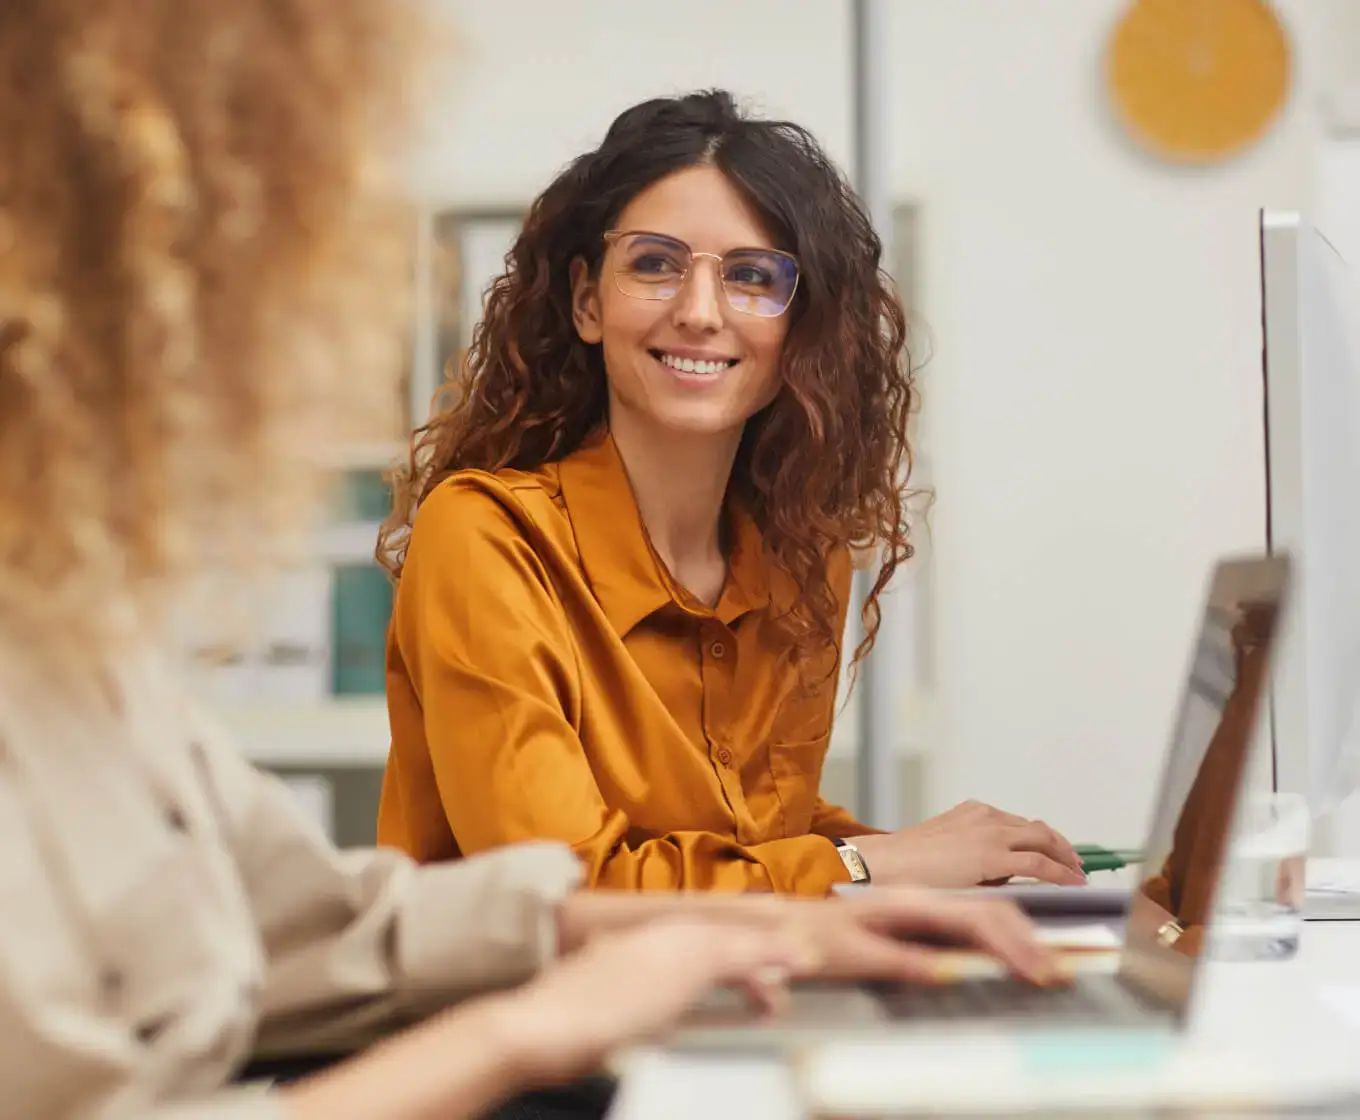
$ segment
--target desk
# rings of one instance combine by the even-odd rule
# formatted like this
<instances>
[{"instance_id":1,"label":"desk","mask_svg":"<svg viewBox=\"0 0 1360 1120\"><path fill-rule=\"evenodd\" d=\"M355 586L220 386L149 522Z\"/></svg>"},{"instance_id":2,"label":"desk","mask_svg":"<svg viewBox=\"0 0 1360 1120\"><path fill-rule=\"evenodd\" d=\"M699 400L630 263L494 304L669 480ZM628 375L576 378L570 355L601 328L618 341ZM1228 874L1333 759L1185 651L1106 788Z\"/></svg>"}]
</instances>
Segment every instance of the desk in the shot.
<instances>
[{"instance_id":1,"label":"desk","mask_svg":"<svg viewBox=\"0 0 1360 1120\"><path fill-rule=\"evenodd\" d=\"M1320 991L1331 987L1360 991L1360 922L1310 922L1305 928L1298 955L1289 962L1207 962L1189 1034L1190 1044L1260 1049L1263 1061L1279 1060L1281 1039L1288 1037L1290 1047L1305 1049L1315 1043L1334 1046L1349 1033L1360 1055L1360 1019L1348 1020L1324 1003ZM639 1056L626 1075L610 1120L805 1120L789 1070L780 1059L747 1057L727 1059L673 1055L660 1051Z\"/></svg>"}]
</instances>

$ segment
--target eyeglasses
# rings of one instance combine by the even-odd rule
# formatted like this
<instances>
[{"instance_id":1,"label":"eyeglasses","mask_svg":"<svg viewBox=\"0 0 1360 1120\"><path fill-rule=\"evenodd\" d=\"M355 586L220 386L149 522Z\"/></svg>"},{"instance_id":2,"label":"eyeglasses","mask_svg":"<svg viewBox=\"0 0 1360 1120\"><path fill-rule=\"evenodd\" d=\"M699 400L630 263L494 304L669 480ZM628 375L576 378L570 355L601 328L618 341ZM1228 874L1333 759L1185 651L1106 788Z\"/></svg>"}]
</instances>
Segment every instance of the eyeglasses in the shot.
<instances>
[{"instance_id":1,"label":"eyeglasses","mask_svg":"<svg viewBox=\"0 0 1360 1120\"><path fill-rule=\"evenodd\" d=\"M719 264L719 276L728 304L736 312L769 318L781 316L791 305L799 280L799 264L792 255L773 249L737 248L722 255L696 252L680 240L651 232L613 230L605 233L604 240L618 250L613 270L616 287L627 296L650 300L669 300L678 295L698 258L710 258Z\"/></svg>"}]
</instances>

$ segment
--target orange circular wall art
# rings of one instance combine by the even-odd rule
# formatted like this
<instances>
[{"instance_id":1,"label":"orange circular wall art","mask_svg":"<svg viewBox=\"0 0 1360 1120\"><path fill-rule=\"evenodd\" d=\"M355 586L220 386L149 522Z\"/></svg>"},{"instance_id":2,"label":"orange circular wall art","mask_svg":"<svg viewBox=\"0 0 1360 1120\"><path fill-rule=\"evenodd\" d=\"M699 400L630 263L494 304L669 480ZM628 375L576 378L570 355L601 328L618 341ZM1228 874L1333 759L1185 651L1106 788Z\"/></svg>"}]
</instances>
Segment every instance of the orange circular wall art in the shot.
<instances>
[{"instance_id":1,"label":"orange circular wall art","mask_svg":"<svg viewBox=\"0 0 1360 1120\"><path fill-rule=\"evenodd\" d=\"M1163 158L1181 163L1208 163L1228 158L1262 135L1286 101L1292 72L1289 38L1272 6L1264 0L1135 0L1114 30L1106 61L1109 91L1121 123L1136 141Z\"/></svg>"}]
</instances>

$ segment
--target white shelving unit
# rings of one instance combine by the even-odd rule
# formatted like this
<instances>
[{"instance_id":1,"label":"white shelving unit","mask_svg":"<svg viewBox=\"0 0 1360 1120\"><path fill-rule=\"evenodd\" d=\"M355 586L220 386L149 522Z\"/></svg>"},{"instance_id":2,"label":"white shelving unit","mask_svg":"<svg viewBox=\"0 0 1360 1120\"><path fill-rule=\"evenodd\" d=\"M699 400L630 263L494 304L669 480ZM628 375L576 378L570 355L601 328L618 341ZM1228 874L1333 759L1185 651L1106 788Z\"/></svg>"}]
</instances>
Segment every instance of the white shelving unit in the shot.
<instances>
[{"instance_id":1,"label":"white shelving unit","mask_svg":"<svg viewBox=\"0 0 1360 1120\"><path fill-rule=\"evenodd\" d=\"M339 697L314 704L249 704L219 707L215 715L234 736L237 746L255 763L273 768L324 769L379 769L385 766L390 742L390 736L385 699L380 696Z\"/></svg>"},{"instance_id":2,"label":"white shelving unit","mask_svg":"<svg viewBox=\"0 0 1360 1120\"><path fill-rule=\"evenodd\" d=\"M501 260L521 221L522 207L499 212L423 212L414 231L416 240L411 364L407 384L408 425L423 423L442 376L439 350L453 329L461 346L469 342L471 323L480 316L482 290L501 269ZM240 689L217 694L210 706L252 762L271 768L324 771L381 769L386 763L390 740L385 700L381 694L274 699L248 682ZM320 533L311 560L325 567L371 560L379 526L367 518L327 525ZM410 446L402 439L338 443L320 451L322 467L337 471L383 471L406 460ZM440 322L450 303L437 285L452 281L463 285L453 302L456 325ZM446 255L453 250L462 264L448 272Z\"/></svg>"},{"instance_id":3,"label":"white shelving unit","mask_svg":"<svg viewBox=\"0 0 1360 1120\"><path fill-rule=\"evenodd\" d=\"M318 769L353 769L384 768L390 744L390 733L384 697L339 697L316 704L253 704L220 706L215 713L220 722L235 736L237 746L256 764L270 767ZM853 757L856 745L855 728L852 721L838 721L829 750L830 758Z\"/></svg>"},{"instance_id":4,"label":"white shelving unit","mask_svg":"<svg viewBox=\"0 0 1360 1120\"><path fill-rule=\"evenodd\" d=\"M324 468L338 470L386 469L405 459L408 449L405 443L396 440L351 444L343 444L327 448L321 453L320 462Z\"/></svg>"}]
</instances>

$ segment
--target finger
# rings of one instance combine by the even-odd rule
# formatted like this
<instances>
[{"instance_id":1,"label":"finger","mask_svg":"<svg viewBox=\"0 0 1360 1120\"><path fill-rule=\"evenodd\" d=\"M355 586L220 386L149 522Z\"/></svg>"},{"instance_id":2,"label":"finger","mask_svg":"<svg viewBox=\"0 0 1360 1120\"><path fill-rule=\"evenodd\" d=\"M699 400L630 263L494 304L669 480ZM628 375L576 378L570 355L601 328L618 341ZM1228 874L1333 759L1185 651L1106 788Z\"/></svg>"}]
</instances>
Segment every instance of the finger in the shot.
<instances>
[{"instance_id":1,"label":"finger","mask_svg":"<svg viewBox=\"0 0 1360 1120\"><path fill-rule=\"evenodd\" d=\"M1030 822L1047 830L1063 854L1061 861L1070 865L1076 870L1083 871L1083 861L1081 855L1066 837L1041 821Z\"/></svg>"},{"instance_id":2,"label":"finger","mask_svg":"<svg viewBox=\"0 0 1360 1120\"><path fill-rule=\"evenodd\" d=\"M917 983L935 983L935 950L929 946L905 941L863 927L845 938L843 962L829 979L868 981L897 981Z\"/></svg>"},{"instance_id":3,"label":"finger","mask_svg":"<svg viewBox=\"0 0 1360 1120\"><path fill-rule=\"evenodd\" d=\"M1008 827L1008 846L1014 849L1022 849L1041 852L1058 861L1080 871L1081 857L1062 836L1041 821L1024 821L1020 825Z\"/></svg>"},{"instance_id":4,"label":"finger","mask_svg":"<svg viewBox=\"0 0 1360 1120\"><path fill-rule=\"evenodd\" d=\"M1081 882L1085 880L1080 857L1068 842L1051 828L1039 821L1031 821L1011 829L1006 843L1013 850L1023 850L1040 853L1076 872Z\"/></svg>"},{"instance_id":5,"label":"finger","mask_svg":"<svg viewBox=\"0 0 1360 1120\"><path fill-rule=\"evenodd\" d=\"M1014 850L1005 854L997 861L998 865L995 869L989 869L989 877L995 874L1011 877L1027 877L1060 886L1079 886L1087 882L1085 874L1041 852L1032 850Z\"/></svg>"},{"instance_id":6,"label":"finger","mask_svg":"<svg viewBox=\"0 0 1360 1120\"><path fill-rule=\"evenodd\" d=\"M1039 942L1035 925L1014 904L999 902L952 902L946 912L940 915L939 921L959 939L980 949L999 960L1012 972L1035 983L1051 983L1059 976L1059 960L1053 951Z\"/></svg>"},{"instance_id":7,"label":"finger","mask_svg":"<svg viewBox=\"0 0 1360 1120\"><path fill-rule=\"evenodd\" d=\"M705 924L697 936L690 938L681 955L681 959L708 975L715 984L743 984L755 978L813 974L821 968L822 956L810 937L809 931L794 925L772 930L768 927L740 928L727 924Z\"/></svg>"},{"instance_id":8,"label":"finger","mask_svg":"<svg viewBox=\"0 0 1360 1120\"><path fill-rule=\"evenodd\" d=\"M776 1016L786 1011L790 1000L788 985L789 977L787 972L779 968L769 968L760 970L741 985L748 1001L758 1014L769 1016Z\"/></svg>"},{"instance_id":9,"label":"finger","mask_svg":"<svg viewBox=\"0 0 1360 1120\"><path fill-rule=\"evenodd\" d=\"M877 937L873 948L862 948L864 971L858 973L858 978L869 980L883 980L927 986L936 986L955 982L969 975L997 974L1003 968L1000 964L980 954L954 949L944 949L914 944L894 943Z\"/></svg>"},{"instance_id":10,"label":"finger","mask_svg":"<svg viewBox=\"0 0 1360 1120\"><path fill-rule=\"evenodd\" d=\"M1009 902L949 898L945 896L932 896L909 902L909 910L899 915L889 915L871 925L899 935L913 932L933 935L950 942L980 948L1002 961L1011 971L1037 982L1048 982L1056 972L1057 962L1051 951L1039 943L1034 925L1018 908Z\"/></svg>"},{"instance_id":11,"label":"finger","mask_svg":"<svg viewBox=\"0 0 1360 1120\"><path fill-rule=\"evenodd\" d=\"M1022 934L1013 946L1005 931L996 931L993 937L985 939L971 936L966 929L953 946L947 947L903 941L889 934L881 934L866 928L847 938L844 947L844 963L834 974L837 979L902 981L918 983L938 983L958 978L958 962L967 961L970 967L991 974L1008 972L1034 984L1050 984L1058 977L1058 966L1046 949L1031 942Z\"/></svg>"},{"instance_id":12,"label":"finger","mask_svg":"<svg viewBox=\"0 0 1360 1120\"><path fill-rule=\"evenodd\" d=\"M764 969L775 969L790 973L818 968L821 957L812 949L806 936L792 929L749 928L691 918L662 920L593 942L583 955L601 958L625 976L661 976L668 989L697 996L714 987L743 984Z\"/></svg>"},{"instance_id":13,"label":"finger","mask_svg":"<svg viewBox=\"0 0 1360 1120\"><path fill-rule=\"evenodd\" d=\"M982 819L988 823L1009 828L1035 828L1044 830L1050 835L1054 849L1048 854L1080 871L1082 864L1081 856L1067 839L1043 822L1010 813L985 803L971 801L962 803L956 810L965 812L975 819Z\"/></svg>"},{"instance_id":14,"label":"finger","mask_svg":"<svg viewBox=\"0 0 1360 1120\"><path fill-rule=\"evenodd\" d=\"M1020 826L1030 823L1029 819L1000 809L987 803L969 800L960 804L954 811L977 820L982 820L988 823L1009 826Z\"/></svg>"}]
</instances>

